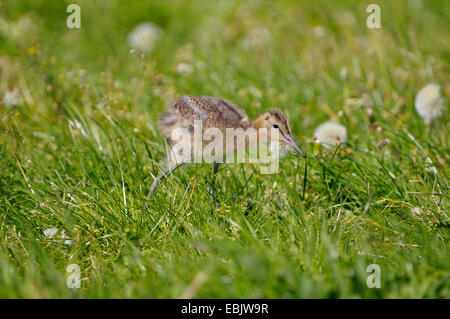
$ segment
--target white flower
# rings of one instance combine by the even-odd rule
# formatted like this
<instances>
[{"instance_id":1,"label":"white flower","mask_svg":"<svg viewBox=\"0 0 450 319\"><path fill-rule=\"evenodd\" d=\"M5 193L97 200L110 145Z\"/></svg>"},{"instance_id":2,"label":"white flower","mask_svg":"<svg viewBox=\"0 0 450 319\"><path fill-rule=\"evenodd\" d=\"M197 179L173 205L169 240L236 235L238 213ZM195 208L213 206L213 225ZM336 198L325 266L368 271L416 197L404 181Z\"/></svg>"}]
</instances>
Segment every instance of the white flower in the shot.
<instances>
[{"instance_id":1,"label":"white flower","mask_svg":"<svg viewBox=\"0 0 450 319\"><path fill-rule=\"evenodd\" d=\"M44 235L45 236L50 239L51 239L58 233L58 229L53 227L51 228L49 228L43 231ZM67 236L64 231L65 230L61 231L60 237L63 239L67 239L63 242L67 245L72 245L72 240L70 240L68 236ZM57 241L59 241L58 239Z\"/></svg>"},{"instance_id":2,"label":"white flower","mask_svg":"<svg viewBox=\"0 0 450 319\"><path fill-rule=\"evenodd\" d=\"M193 68L191 64L183 62L181 63L179 63L176 67L176 72L178 73L182 73L191 74L193 72Z\"/></svg>"},{"instance_id":3,"label":"white flower","mask_svg":"<svg viewBox=\"0 0 450 319\"><path fill-rule=\"evenodd\" d=\"M248 86L248 91L250 95L251 95L255 98L257 99L261 99L262 97L262 92L254 86L250 86L249 88Z\"/></svg>"},{"instance_id":4,"label":"white flower","mask_svg":"<svg viewBox=\"0 0 450 319\"><path fill-rule=\"evenodd\" d=\"M432 174L437 175L438 173L437 169L433 166L433 163L430 157L427 157L426 160L427 164L430 164L430 166L425 168L425 172L426 171L430 173L434 173Z\"/></svg>"},{"instance_id":5,"label":"white flower","mask_svg":"<svg viewBox=\"0 0 450 319\"><path fill-rule=\"evenodd\" d=\"M412 214L416 216L422 215L423 213L422 209L419 207L415 207L411 208L411 214Z\"/></svg>"},{"instance_id":6,"label":"white flower","mask_svg":"<svg viewBox=\"0 0 450 319\"><path fill-rule=\"evenodd\" d=\"M415 107L419 115L426 121L430 121L440 116L443 105L443 101L441 97L440 90L440 86L431 82L421 89L417 94L415 98Z\"/></svg>"},{"instance_id":7,"label":"white flower","mask_svg":"<svg viewBox=\"0 0 450 319\"><path fill-rule=\"evenodd\" d=\"M129 35L128 38L129 45L133 48L137 50L145 53L149 53L153 48L156 42L162 34L162 30L154 24L150 23L141 23L134 28Z\"/></svg>"},{"instance_id":8,"label":"white flower","mask_svg":"<svg viewBox=\"0 0 450 319\"><path fill-rule=\"evenodd\" d=\"M337 12L335 15L336 20L339 22L349 26L355 25L357 21L353 13L349 11L346 11L342 12Z\"/></svg>"},{"instance_id":9,"label":"white flower","mask_svg":"<svg viewBox=\"0 0 450 319\"><path fill-rule=\"evenodd\" d=\"M326 146L333 146L339 144L343 144L347 142L347 132L346 127L338 123L330 121L328 121L319 125L316 129L314 133L314 137L315 137L317 141Z\"/></svg>"},{"instance_id":10,"label":"white flower","mask_svg":"<svg viewBox=\"0 0 450 319\"><path fill-rule=\"evenodd\" d=\"M438 173L437 169L433 166L434 167L429 167L425 168L425 171L434 174L432 175L437 175Z\"/></svg>"},{"instance_id":11,"label":"white flower","mask_svg":"<svg viewBox=\"0 0 450 319\"><path fill-rule=\"evenodd\" d=\"M354 107L362 106L370 108L373 107L373 102L371 98L368 94L364 93L358 98L349 98L345 100L345 105L351 106Z\"/></svg>"},{"instance_id":12,"label":"white flower","mask_svg":"<svg viewBox=\"0 0 450 319\"><path fill-rule=\"evenodd\" d=\"M50 239L54 237L58 231L58 229L56 228L49 228L43 231L43 232L46 237L50 238Z\"/></svg>"},{"instance_id":13,"label":"white flower","mask_svg":"<svg viewBox=\"0 0 450 319\"><path fill-rule=\"evenodd\" d=\"M326 35L326 31L325 27L324 27L320 25L319 25L313 28L313 30L314 35L316 35L318 37L322 37Z\"/></svg>"},{"instance_id":14,"label":"white flower","mask_svg":"<svg viewBox=\"0 0 450 319\"><path fill-rule=\"evenodd\" d=\"M242 44L244 48L249 49L264 47L271 39L271 35L270 31L266 28L252 28L254 29L250 29L243 39Z\"/></svg>"},{"instance_id":15,"label":"white flower","mask_svg":"<svg viewBox=\"0 0 450 319\"><path fill-rule=\"evenodd\" d=\"M28 36L32 33L35 28L35 22L29 16L25 16L16 21L11 21L9 22L4 19L0 19L0 33L2 33L4 37L8 39L15 40L21 40L24 36Z\"/></svg>"},{"instance_id":16,"label":"white flower","mask_svg":"<svg viewBox=\"0 0 450 319\"><path fill-rule=\"evenodd\" d=\"M20 104L20 99L19 90L16 88L15 88L5 92L5 94L3 98L3 103L4 105L9 107L16 106Z\"/></svg>"}]
</instances>

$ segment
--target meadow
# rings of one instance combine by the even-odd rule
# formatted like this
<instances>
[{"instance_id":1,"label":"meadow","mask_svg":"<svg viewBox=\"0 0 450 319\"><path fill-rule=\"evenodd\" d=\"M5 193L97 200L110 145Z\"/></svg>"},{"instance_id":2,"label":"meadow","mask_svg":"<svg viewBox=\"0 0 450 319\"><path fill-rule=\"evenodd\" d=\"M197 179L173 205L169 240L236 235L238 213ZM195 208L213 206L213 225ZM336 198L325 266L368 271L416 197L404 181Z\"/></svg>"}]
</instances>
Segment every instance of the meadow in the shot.
<instances>
[{"instance_id":1,"label":"meadow","mask_svg":"<svg viewBox=\"0 0 450 319\"><path fill-rule=\"evenodd\" d=\"M66 27L66 7L76 1L4 0L0 4L0 298L450 298L449 201L449 119L450 1L376 1L381 9L381 28L368 29L366 7L374 1L236 1L167 0L137 1L77 1L81 9L81 29ZM281 160L278 174L261 174L256 164L221 165L215 187L218 200L217 212L206 189L212 175L212 165L198 164L179 169L162 183L146 208L144 201L154 177L162 171L166 147L157 125L157 118L173 99L184 94L219 96L242 107L252 119L266 109L279 108L288 115L295 139L308 156L306 160L292 153ZM444 106L441 116L428 123L415 110L415 96L428 83L439 84ZM348 133L347 142L330 149L313 141L316 127L329 119L344 125ZM158 27L157 36L146 53L130 48L129 33L143 21ZM367 286L368 265L379 265L380 288ZM80 270L81 288L70 288L68 284Z\"/></svg>"}]
</instances>

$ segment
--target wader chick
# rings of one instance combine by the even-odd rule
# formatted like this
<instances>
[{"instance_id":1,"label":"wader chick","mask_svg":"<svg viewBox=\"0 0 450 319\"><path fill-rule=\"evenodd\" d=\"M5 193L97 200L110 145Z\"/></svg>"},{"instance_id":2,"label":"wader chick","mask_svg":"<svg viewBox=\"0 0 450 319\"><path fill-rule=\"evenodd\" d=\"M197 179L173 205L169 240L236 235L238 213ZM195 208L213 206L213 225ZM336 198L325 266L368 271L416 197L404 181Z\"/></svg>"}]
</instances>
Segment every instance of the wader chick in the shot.
<instances>
[{"instance_id":1,"label":"wader chick","mask_svg":"<svg viewBox=\"0 0 450 319\"><path fill-rule=\"evenodd\" d=\"M286 145L292 147L304 157L307 157L298 146L291 135L289 122L284 114L278 110L270 110L262 114L254 121L250 122L245 111L236 105L230 103L223 99L214 97L202 96L183 96L172 102L169 111L161 115L159 119L160 130L166 139L169 146L167 161L168 167L154 180L147 198L147 202L163 178L180 166L191 160L190 156L186 156L173 148L177 144L182 146L184 140L190 145L195 145L194 136L195 124L201 123L201 137L207 129L213 128L220 130L225 137L227 128L242 129L242 132L250 128L256 129L257 137L259 139L259 128L277 129L279 134L280 145ZM212 184L214 184L219 165L218 161L214 163ZM226 145L223 145L223 156L226 157ZM193 154L197 150L193 149L188 153ZM201 143L209 143L202 140ZM236 148L233 148L233 152L236 152ZM244 146L247 147L248 143Z\"/></svg>"}]
</instances>

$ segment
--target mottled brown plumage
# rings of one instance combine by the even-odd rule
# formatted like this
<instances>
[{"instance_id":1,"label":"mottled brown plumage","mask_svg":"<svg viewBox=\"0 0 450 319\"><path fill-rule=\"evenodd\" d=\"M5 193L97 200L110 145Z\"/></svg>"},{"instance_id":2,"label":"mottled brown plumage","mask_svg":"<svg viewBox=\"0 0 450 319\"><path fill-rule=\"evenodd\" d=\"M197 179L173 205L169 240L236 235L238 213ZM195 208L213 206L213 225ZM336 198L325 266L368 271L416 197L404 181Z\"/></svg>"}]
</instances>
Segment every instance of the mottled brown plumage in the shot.
<instances>
[{"instance_id":1,"label":"mottled brown plumage","mask_svg":"<svg viewBox=\"0 0 450 319\"><path fill-rule=\"evenodd\" d=\"M205 96L187 96L187 95L173 101L168 112L162 114L159 119L159 125L162 133L171 144L171 139L172 131L177 128L183 128L192 133L194 128L194 121L202 121L203 131L213 127L218 128L224 132L226 128L236 128L240 127L244 129L248 128L250 124L246 112L239 107L230 103L223 99Z\"/></svg>"},{"instance_id":2,"label":"mottled brown plumage","mask_svg":"<svg viewBox=\"0 0 450 319\"><path fill-rule=\"evenodd\" d=\"M201 121L202 127L202 133L209 128L216 128L220 130L225 137L227 128L241 128L245 130L249 128L274 128L279 130L280 142L284 143L292 147L305 157L304 153L300 149L292 138L289 122L284 114L279 110L270 110L262 114L254 121L250 122L245 111L238 106L220 98L205 96L191 96L185 95L173 101L168 111L160 116L159 121L160 130L170 146L176 144L180 140L173 140L173 132L177 129L183 129L192 139L194 131L194 121ZM169 173L184 163L169 155L168 158L168 168L160 175L155 180L151 188L147 199L149 199L161 180ZM215 162L213 173L215 177L219 164Z\"/></svg>"}]
</instances>

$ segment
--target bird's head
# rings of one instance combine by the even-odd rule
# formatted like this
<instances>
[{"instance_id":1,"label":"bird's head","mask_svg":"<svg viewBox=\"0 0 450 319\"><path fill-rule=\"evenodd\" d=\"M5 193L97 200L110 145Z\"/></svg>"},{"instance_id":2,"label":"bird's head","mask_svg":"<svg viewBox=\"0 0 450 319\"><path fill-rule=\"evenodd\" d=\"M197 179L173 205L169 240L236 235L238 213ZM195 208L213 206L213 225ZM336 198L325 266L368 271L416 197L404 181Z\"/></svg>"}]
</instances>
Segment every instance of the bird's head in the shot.
<instances>
[{"instance_id":1,"label":"bird's head","mask_svg":"<svg viewBox=\"0 0 450 319\"><path fill-rule=\"evenodd\" d=\"M278 110L269 110L258 117L255 121L253 126L257 129L261 128L265 128L269 129L273 128L279 130L279 135L280 143L284 143L288 145L294 149L299 153L306 159L306 156L294 140L291 134L290 126L289 122L287 118L282 111Z\"/></svg>"}]
</instances>

